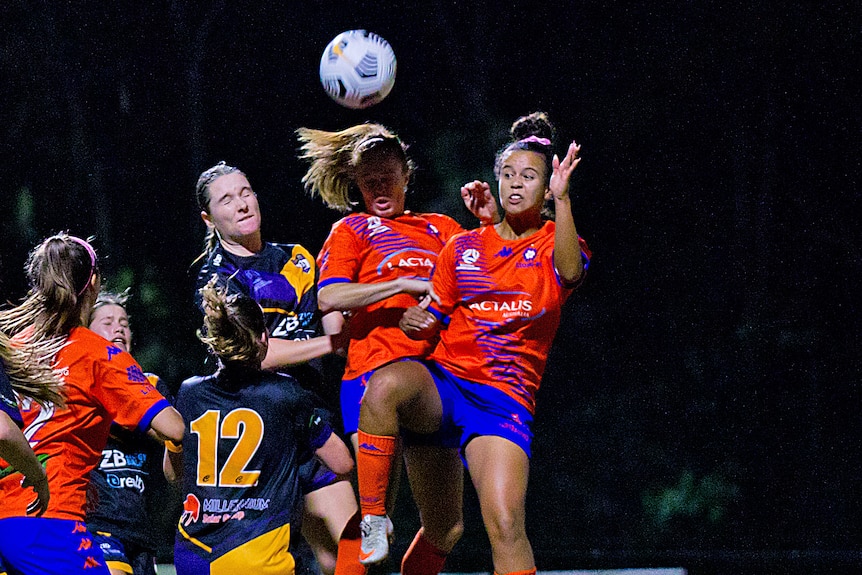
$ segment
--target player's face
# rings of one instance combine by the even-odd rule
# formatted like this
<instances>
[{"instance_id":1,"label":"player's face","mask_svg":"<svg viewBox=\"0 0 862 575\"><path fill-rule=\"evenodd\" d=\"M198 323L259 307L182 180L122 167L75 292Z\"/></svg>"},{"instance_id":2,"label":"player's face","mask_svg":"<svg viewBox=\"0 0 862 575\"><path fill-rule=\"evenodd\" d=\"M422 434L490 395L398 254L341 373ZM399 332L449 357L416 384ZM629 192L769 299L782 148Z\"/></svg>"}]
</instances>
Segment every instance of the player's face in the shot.
<instances>
[{"instance_id":1,"label":"player's face","mask_svg":"<svg viewBox=\"0 0 862 575\"><path fill-rule=\"evenodd\" d=\"M233 240L237 240L260 232L261 220L259 205L257 198L245 176L237 171L219 177L209 185L209 213L203 212L202 216L209 227L215 227L221 236Z\"/></svg>"},{"instance_id":2,"label":"player's face","mask_svg":"<svg viewBox=\"0 0 862 575\"><path fill-rule=\"evenodd\" d=\"M362 196L366 212L384 218L391 218L399 216L404 212L406 197L406 188L408 181L408 174L401 160L392 154L366 154L356 167L355 180Z\"/></svg>"},{"instance_id":3,"label":"player's face","mask_svg":"<svg viewBox=\"0 0 862 575\"><path fill-rule=\"evenodd\" d=\"M131 340L132 336L129 325L128 316L125 309L121 306L113 304L105 304L96 309L91 315L89 328L94 332L108 340L124 351L130 351L131 347Z\"/></svg>"},{"instance_id":4,"label":"player's face","mask_svg":"<svg viewBox=\"0 0 862 575\"><path fill-rule=\"evenodd\" d=\"M512 152L503 160L500 172L499 187L501 205L507 214L521 214L535 211L540 214L546 198L549 192L546 186L546 166L543 156L535 152L523 150L517 150Z\"/></svg>"}]
</instances>

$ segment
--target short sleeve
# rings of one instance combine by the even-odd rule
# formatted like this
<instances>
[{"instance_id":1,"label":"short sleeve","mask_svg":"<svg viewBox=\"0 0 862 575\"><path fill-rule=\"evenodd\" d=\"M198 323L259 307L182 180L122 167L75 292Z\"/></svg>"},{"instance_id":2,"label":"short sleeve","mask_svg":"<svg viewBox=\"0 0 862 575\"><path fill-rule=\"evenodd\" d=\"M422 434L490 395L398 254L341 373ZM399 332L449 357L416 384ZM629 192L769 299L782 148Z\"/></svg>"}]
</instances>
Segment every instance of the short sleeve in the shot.
<instances>
[{"instance_id":1,"label":"short sleeve","mask_svg":"<svg viewBox=\"0 0 862 575\"><path fill-rule=\"evenodd\" d=\"M162 410L169 406L168 402L157 390L131 355L113 346L108 346L106 357L98 357L94 364L95 385L92 392L118 425L131 429L136 427L145 432L154 417Z\"/></svg>"},{"instance_id":2,"label":"short sleeve","mask_svg":"<svg viewBox=\"0 0 862 575\"><path fill-rule=\"evenodd\" d=\"M358 279L360 264L359 255L361 251L356 234L347 222L346 218L334 225L322 248L317 261L320 271L318 289L331 283L354 282Z\"/></svg>"},{"instance_id":3,"label":"short sleeve","mask_svg":"<svg viewBox=\"0 0 862 575\"><path fill-rule=\"evenodd\" d=\"M298 393L296 404L293 409L300 444L307 446L310 452L314 452L326 443L333 432L332 428L327 420L314 405L312 394L296 385Z\"/></svg>"}]
</instances>

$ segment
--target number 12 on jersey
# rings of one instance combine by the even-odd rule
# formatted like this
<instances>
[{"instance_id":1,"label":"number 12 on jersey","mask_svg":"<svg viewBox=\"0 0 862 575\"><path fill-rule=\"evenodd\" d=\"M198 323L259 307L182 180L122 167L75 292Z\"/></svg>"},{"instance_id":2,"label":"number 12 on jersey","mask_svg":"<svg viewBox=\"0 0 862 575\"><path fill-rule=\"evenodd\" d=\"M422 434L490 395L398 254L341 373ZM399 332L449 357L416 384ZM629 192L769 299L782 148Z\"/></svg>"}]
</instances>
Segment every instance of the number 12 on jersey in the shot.
<instances>
[{"instance_id":1,"label":"number 12 on jersey","mask_svg":"<svg viewBox=\"0 0 862 575\"><path fill-rule=\"evenodd\" d=\"M264 431L264 423L261 417L256 411L246 408L239 408L231 411L222 418L220 410L209 410L190 423L191 432L198 436L197 485L215 487L250 487L256 485L260 474L260 470L247 470L247 466L261 444ZM237 440L226 460L219 470L218 452L219 442L224 439L233 439Z\"/></svg>"}]
</instances>

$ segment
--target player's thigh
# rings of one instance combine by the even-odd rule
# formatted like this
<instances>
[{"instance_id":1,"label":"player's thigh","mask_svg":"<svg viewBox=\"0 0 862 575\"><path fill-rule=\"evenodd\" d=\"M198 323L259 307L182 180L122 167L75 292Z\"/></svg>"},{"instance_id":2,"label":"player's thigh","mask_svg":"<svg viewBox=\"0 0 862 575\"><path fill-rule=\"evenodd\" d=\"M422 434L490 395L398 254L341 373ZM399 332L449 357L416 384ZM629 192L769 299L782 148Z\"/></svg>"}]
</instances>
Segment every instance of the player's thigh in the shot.
<instances>
[{"instance_id":1,"label":"player's thigh","mask_svg":"<svg viewBox=\"0 0 862 575\"><path fill-rule=\"evenodd\" d=\"M360 416L363 420L368 414L372 417L397 411L400 424L409 429L427 434L429 428L436 428L443 413L442 403L433 379L424 364L411 360L392 363L376 370L369 380L362 401L362 412Z\"/></svg>"},{"instance_id":2,"label":"player's thigh","mask_svg":"<svg viewBox=\"0 0 862 575\"><path fill-rule=\"evenodd\" d=\"M526 492L529 474L529 458L521 448L507 439L495 436L481 436L473 439L466 446L465 457L470 470L470 475L477 493L486 524L490 521L504 525L522 525L524 520Z\"/></svg>"}]
</instances>

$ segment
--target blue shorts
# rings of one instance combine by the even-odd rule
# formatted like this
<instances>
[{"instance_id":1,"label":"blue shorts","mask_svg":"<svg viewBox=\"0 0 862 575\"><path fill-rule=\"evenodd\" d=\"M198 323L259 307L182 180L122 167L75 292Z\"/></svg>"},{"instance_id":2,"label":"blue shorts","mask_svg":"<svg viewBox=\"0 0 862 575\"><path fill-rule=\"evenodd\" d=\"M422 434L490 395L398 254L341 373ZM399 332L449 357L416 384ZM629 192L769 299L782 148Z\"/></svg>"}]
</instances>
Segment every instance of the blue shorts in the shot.
<instances>
[{"instance_id":1,"label":"blue shorts","mask_svg":"<svg viewBox=\"0 0 862 575\"><path fill-rule=\"evenodd\" d=\"M362 398L365 392L367 383L373 374L374 370L362 374L360 377L354 379L342 380L340 396L341 410L344 432L348 436L357 432Z\"/></svg>"},{"instance_id":2,"label":"blue shorts","mask_svg":"<svg viewBox=\"0 0 862 575\"><path fill-rule=\"evenodd\" d=\"M10 574L22 572L31 575L72 574L76 573L110 575L103 554L99 546L94 541L83 522L63 519L28 517L13 517L0 520L0 558Z\"/></svg>"},{"instance_id":3,"label":"blue shorts","mask_svg":"<svg viewBox=\"0 0 862 575\"><path fill-rule=\"evenodd\" d=\"M109 568L136 575L156 575L155 566L155 556L152 551L132 542L123 543L121 540L109 533L97 531L92 534L94 543L100 547Z\"/></svg>"},{"instance_id":4,"label":"blue shorts","mask_svg":"<svg viewBox=\"0 0 862 575\"><path fill-rule=\"evenodd\" d=\"M533 415L522 405L513 398L496 388L457 377L434 361L422 360L422 364L427 368L435 383L443 406L443 414L440 428L436 433L425 435L402 431L406 445L430 445L454 448L459 448L463 454L467 444L474 438L480 436L498 436L506 439L519 446L530 458L531 450Z\"/></svg>"}]
</instances>

